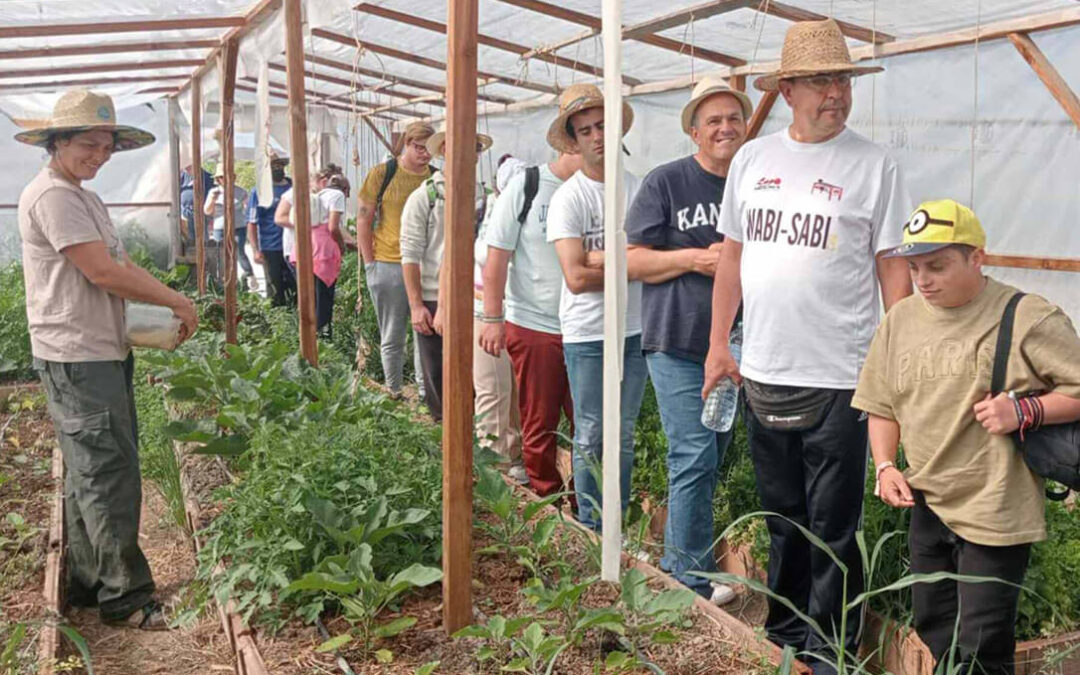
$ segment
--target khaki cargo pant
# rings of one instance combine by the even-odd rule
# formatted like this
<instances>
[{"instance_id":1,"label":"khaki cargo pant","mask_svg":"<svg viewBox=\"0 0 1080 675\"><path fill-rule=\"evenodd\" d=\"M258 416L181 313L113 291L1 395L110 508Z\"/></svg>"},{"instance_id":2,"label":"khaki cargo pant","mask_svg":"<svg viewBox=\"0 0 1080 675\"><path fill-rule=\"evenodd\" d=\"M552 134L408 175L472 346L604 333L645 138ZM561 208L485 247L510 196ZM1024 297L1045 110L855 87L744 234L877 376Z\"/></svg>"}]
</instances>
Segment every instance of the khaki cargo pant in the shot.
<instances>
[{"instance_id":1,"label":"khaki cargo pant","mask_svg":"<svg viewBox=\"0 0 1080 675\"><path fill-rule=\"evenodd\" d=\"M137 426L133 384L133 356L123 361L61 363L34 359L34 367L44 385L66 469L65 490L65 520L68 542L66 557L68 599L77 606L98 606L103 621L122 620L150 601L155 587L147 561L138 543L142 492L137 445Z\"/></svg>"}]
</instances>

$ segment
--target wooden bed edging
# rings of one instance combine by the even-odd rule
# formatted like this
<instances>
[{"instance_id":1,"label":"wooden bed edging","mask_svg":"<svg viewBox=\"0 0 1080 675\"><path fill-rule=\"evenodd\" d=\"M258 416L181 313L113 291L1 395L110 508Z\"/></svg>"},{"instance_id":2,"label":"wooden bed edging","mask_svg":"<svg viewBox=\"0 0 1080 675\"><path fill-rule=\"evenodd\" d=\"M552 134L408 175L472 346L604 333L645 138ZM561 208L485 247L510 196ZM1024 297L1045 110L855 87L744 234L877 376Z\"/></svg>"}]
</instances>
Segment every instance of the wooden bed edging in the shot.
<instances>
[{"instance_id":1,"label":"wooden bed edging","mask_svg":"<svg viewBox=\"0 0 1080 675\"><path fill-rule=\"evenodd\" d=\"M64 513L64 465L59 444L53 446L52 475L54 482L54 495L47 544L47 551L43 594L49 616L43 625L39 635L39 675L54 675L56 664L60 657L61 642L57 622L62 621L64 600L63 585L64 553L66 546L66 537Z\"/></svg>"},{"instance_id":2,"label":"wooden bed edging","mask_svg":"<svg viewBox=\"0 0 1080 675\"><path fill-rule=\"evenodd\" d=\"M773 665L780 665L782 658L782 652L778 647L755 633L754 629L695 593L694 607L703 614L712 619L731 632L739 647L758 653L763 653ZM638 560L623 552L621 556L624 563L642 572L647 578L657 580L667 588L674 589L685 589L686 587L666 573L650 564ZM529 501L537 501L541 498L530 489L518 484L504 475L503 479ZM571 517L563 518L563 522L577 528L595 540L599 539L598 535ZM812 671L808 666L796 659L793 663L792 672L804 675L811 675ZM548 505L544 511L553 514L562 514L555 506Z\"/></svg>"},{"instance_id":3,"label":"wooden bed edging","mask_svg":"<svg viewBox=\"0 0 1080 675\"><path fill-rule=\"evenodd\" d=\"M231 600L224 604L214 602L223 630L228 639L235 658L234 668L237 675L269 675L259 650L254 631L244 623L240 616L234 612L233 602ZM197 555L201 549L203 543L197 535L201 510L198 502L194 497L185 461L185 444L173 441L173 449L180 472L180 479L188 528L191 535L193 551ZM214 568L214 577L224 571L224 566L220 563Z\"/></svg>"}]
</instances>

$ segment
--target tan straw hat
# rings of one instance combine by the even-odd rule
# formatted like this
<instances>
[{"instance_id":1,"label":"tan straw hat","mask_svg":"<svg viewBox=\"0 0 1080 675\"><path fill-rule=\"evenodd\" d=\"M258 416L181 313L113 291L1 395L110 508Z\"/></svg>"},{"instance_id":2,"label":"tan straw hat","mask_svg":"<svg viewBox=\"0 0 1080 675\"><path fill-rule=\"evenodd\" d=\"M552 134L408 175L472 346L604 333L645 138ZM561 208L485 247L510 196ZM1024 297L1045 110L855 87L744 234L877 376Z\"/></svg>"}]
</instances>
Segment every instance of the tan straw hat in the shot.
<instances>
[{"instance_id":1,"label":"tan straw hat","mask_svg":"<svg viewBox=\"0 0 1080 675\"><path fill-rule=\"evenodd\" d=\"M777 89L779 80L783 79L821 74L846 73L857 75L880 72L884 68L876 66L853 66L845 39L837 23L831 19L795 23L787 32L782 50L780 71L762 76L755 81L754 86L761 91L773 91Z\"/></svg>"},{"instance_id":2,"label":"tan straw hat","mask_svg":"<svg viewBox=\"0 0 1080 675\"><path fill-rule=\"evenodd\" d=\"M442 157L444 154L444 143L446 135L446 126L444 122L436 132L428 138L425 144L428 151L433 157ZM477 142L480 146L480 152L485 151L491 147L493 143L492 137L478 132L476 135Z\"/></svg>"},{"instance_id":3,"label":"tan straw hat","mask_svg":"<svg viewBox=\"0 0 1080 675\"><path fill-rule=\"evenodd\" d=\"M682 110L681 119L683 132L689 135L694 114L701 103L709 97L715 94L728 94L734 96L741 105L745 119L749 120L752 114L753 108L751 101L745 93L731 89L727 83L721 76L709 75L700 80L694 87L691 98Z\"/></svg>"},{"instance_id":4,"label":"tan straw hat","mask_svg":"<svg viewBox=\"0 0 1080 675\"><path fill-rule=\"evenodd\" d=\"M559 114L551 124L547 133L547 141L552 147L561 152L571 153L575 152L575 143L566 130L566 122L574 114L593 108L601 108L605 105L603 95L599 88L591 84L574 84L561 91L559 98ZM623 100L623 134L627 133L633 122L633 109Z\"/></svg>"},{"instance_id":5,"label":"tan straw hat","mask_svg":"<svg viewBox=\"0 0 1080 675\"><path fill-rule=\"evenodd\" d=\"M64 93L54 106L51 118L32 122L33 128L15 135L15 140L28 144L42 147L46 146L51 136L59 132L74 131L111 131L115 137L114 152L136 149L153 143L155 139L151 133L134 127L117 124L114 105L110 96L94 93L81 88Z\"/></svg>"}]
</instances>

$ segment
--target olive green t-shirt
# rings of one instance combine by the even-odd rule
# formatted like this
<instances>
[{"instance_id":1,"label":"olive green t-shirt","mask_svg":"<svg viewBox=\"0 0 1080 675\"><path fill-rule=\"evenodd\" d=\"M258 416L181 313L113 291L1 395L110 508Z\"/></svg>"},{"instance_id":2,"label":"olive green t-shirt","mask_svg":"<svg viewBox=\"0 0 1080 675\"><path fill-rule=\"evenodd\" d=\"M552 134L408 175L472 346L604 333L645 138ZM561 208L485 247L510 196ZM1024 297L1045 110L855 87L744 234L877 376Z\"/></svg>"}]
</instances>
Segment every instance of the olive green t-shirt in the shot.
<instances>
[{"instance_id":1,"label":"olive green t-shirt","mask_svg":"<svg viewBox=\"0 0 1080 675\"><path fill-rule=\"evenodd\" d=\"M374 234L374 256L376 261L397 263L401 263L400 244L401 218L405 203L410 194L417 188L431 175L427 167L420 173L412 173L399 163L391 181L383 195L381 213L376 214ZM374 207L387 170L387 163L382 163L370 170L364 180L359 196L362 201Z\"/></svg>"},{"instance_id":2,"label":"olive green t-shirt","mask_svg":"<svg viewBox=\"0 0 1080 675\"><path fill-rule=\"evenodd\" d=\"M1042 479L1029 470L1010 436L990 435L975 418L973 406L989 392L998 329L1004 308L1017 289L988 278L986 288L970 302L958 308L933 307L918 293L894 305L876 331L851 406L899 423L902 442L909 467L904 474L911 487L922 492L930 509L958 536L975 544L1001 546L1034 542L1046 538ZM1080 338L1065 313L1039 296L1027 295L1018 303L1005 389L1018 391L1045 390L1080 399Z\"/></svg>"}]
</instances>

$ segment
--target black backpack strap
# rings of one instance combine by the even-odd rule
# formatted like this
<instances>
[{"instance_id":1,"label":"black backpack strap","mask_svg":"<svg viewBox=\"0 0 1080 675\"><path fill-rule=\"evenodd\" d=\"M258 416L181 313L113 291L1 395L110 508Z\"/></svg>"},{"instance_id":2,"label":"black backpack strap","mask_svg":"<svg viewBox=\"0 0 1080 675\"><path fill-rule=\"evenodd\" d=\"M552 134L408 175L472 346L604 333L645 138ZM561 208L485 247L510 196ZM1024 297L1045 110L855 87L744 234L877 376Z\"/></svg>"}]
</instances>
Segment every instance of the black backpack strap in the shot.
<instances>
[{"instance_id":1,"label":"black backpack strap","mask_svg":"<svg viewBox=\"0 0 1080 675\"><path fill-rule=\"evenodd\" d=\"M377 225L381 214L382 204L384 195L390 184L396 172L398 166L396 158L391 158L386 163L386 169L385 174L377 195L375 206L375 217L374 224Z\"/></svg>"},{"instance_id":2,"label":"black backpack strap","mask_svg":"<svg viewBox=\"0 0 1080 675\"><path fill-rule=\"evenodd\" d=\"M1011 349L1012 335L1016 308L1020 300L1025 294L1017 291L1009 300L1004 310L999 328L994 358L991 385L991 394L996 397L1004 388L1007 365Z\"/></svg>"},{"instance_id":3,"label":"black backpack strap","mask_svg":"<svg viewBox=\"0 0 1080 675\"><path fill-rule=\"evenodd\" d=\"M524 203L517 219L520 224L524 225L533 203L539 189L540 175L540 170L539 166L530 166L525 169L524 196Z\"/></svg>"}]
</instances>

